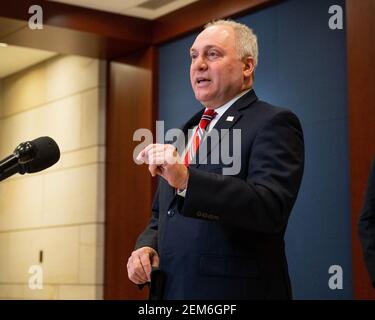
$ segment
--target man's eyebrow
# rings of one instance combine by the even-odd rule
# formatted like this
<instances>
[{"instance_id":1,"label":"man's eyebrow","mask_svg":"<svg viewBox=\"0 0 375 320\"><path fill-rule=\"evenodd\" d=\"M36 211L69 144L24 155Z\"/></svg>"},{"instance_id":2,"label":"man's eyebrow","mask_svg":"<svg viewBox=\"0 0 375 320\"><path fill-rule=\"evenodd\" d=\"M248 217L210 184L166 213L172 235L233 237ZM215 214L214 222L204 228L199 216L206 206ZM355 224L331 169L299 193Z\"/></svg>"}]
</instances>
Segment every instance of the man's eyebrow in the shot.
<instances>
[{"instance_id":1,"label":"man's eyebrow","mask_svg":"<svg viewBox=\"0 0 375 320\"><path fill-rule=\"evenodd\" d=\"M203 50L206 51L213 48L220 49L220 48L215 45L208 45L204 47ZM199 51L198 50L192 47L192 49L191 47L189 52L191 53Z\"/></svg>"}]
</instances>

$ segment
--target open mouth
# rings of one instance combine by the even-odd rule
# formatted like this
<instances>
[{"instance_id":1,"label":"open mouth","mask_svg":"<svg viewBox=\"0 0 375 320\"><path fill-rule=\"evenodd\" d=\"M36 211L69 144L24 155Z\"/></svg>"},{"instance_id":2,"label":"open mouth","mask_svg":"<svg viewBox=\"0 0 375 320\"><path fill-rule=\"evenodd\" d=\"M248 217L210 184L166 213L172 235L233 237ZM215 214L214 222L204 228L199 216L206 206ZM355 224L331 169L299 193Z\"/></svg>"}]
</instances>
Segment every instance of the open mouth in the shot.
<instances>
[{"instance_id":1,"label":"open mouth","mask_svg":"<svg viewBox=\"0 0 375 320\"><path fill-rule=\"evenodd\" d=\"M197 84L206 83L210 82L212 80L210 80L206 78L197 78L196 81Z\"/></svg>"}]
</instances>

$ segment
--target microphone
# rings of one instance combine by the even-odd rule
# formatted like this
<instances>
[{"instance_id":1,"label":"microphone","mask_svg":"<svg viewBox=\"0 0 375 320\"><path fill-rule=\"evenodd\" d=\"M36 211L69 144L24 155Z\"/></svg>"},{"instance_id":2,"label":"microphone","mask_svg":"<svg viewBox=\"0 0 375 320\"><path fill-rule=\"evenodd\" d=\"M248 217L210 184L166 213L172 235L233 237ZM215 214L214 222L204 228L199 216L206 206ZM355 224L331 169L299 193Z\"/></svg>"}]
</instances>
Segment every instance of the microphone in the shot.
<instances>
[{"instance_id":1,"label":"microphone","mask_svg":"<svg viewBox=\"0 0 375 320\"><path fill-rule=\"evenodd\" d=\"M34 140L21 143L14 151L13 154L0 161L0 182L14 174L19 173L21 174L38 172L48 168L56 163L60 158L60 151L56 142L51 137L41 137Z\"/></svg>"}]
</instances>

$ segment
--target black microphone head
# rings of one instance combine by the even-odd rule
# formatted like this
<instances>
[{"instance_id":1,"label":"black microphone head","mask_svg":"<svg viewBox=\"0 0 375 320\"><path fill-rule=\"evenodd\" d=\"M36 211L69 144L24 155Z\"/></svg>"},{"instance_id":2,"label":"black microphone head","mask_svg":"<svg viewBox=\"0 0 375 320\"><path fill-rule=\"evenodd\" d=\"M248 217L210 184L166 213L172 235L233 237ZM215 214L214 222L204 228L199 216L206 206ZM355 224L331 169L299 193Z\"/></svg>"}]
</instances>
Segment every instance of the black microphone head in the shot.
<instances>
[{"instance_id":1,"label":"black microphone head","mask_svg":"<svg viewBox=\"0 0 375 320\"><path fill-rule=\"evenodd\" d=\"M58 162L60 158L60 151L58 146L56 142L52 138L48 137L40 137L30 142L34 150L35 154L33 160L25 164L24 163L24 168L27 173L33 173L41 171L48 168Z\"/></svg>"}]
</instances>

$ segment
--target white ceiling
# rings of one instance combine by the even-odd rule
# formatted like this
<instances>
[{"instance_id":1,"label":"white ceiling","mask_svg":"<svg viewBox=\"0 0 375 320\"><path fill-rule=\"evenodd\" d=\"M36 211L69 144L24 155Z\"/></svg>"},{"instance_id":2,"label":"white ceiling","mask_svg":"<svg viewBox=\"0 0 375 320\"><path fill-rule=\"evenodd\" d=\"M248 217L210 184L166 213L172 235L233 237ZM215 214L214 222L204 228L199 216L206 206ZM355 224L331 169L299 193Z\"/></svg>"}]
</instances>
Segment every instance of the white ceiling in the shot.
<instances>
[{"instance_id":1,"label":"white ceiling","mask_svg":"<svg viewBox=\"0 0 375 320\"><path fill-rule=\"evenodd\" d=\"M15 46L5 46L0 45L0 79L33 65L38 63L44 60L48 59L57 54L57 53L46 51L27 48Z\"/></svg>"},{"instance_id":2,"label":"white ceiling","mask_svg":"<svg viewBox=\"0 0 375 320\"><path fill-rule=\"evenodd\" d=\"M160 17L199 0L105 0L107 1L99 0L48 0L51 1L90 8L98 10L112 12L118 14L133 16L146 19L152 20Z\"/></svg>"}]
</instances>

